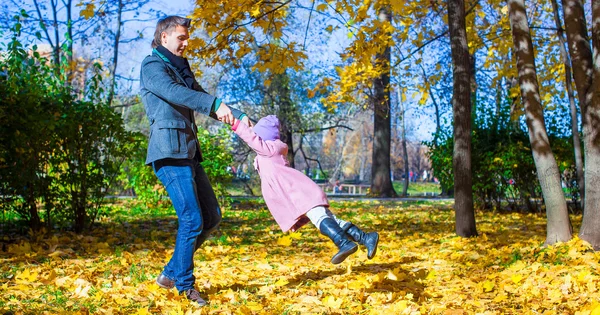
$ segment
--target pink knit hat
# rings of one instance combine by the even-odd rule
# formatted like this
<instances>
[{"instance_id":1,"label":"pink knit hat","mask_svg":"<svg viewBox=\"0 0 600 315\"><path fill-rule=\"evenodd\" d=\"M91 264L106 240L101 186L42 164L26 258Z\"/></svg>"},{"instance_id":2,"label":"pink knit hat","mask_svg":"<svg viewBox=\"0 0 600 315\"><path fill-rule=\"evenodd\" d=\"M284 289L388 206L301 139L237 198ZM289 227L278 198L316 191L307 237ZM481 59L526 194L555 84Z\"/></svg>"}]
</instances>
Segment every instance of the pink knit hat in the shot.
<instances>
[{"instance_id":1,"label":"pink knit hat","mask_svg":"<svg viewBox=\"0 0 600 315\"><path fill-rule=\"evenodd\" d=\"M254 125L253 130L261 139L266 141L271 140L275 140L280 139L279 125L280 126L278 118L274 115L269 115L262 118Z\"/></svg>"}]
</instances>

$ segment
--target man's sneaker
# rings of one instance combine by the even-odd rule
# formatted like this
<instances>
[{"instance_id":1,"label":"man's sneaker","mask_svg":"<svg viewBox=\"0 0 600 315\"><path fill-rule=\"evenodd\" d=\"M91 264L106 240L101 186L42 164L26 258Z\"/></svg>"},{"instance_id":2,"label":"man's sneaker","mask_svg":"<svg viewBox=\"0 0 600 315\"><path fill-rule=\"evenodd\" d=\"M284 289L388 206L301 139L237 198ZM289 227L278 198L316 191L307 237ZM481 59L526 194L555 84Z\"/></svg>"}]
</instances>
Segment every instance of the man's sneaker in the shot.
<instances>
[{"instance_id":1,"label":"man's sneaker","mask_svg":"<svg viewBox=\"0 0 600 315\"><path fill-rule=\"evenodd\" d=\"M172 289L175 285L175 281L171 279L170 279L163 274L162 273L157 277L156 282L161 288L170 289Z\"/></svg>"},{"instance_id":2,"label":"man's sneaker","mask_svg":"<svg viewBox=\"0 0 600 315\"><path fill-rule=\"evenodd\" d=\"M183 292L187 298L189 300L198 303L199 306L203 306L207 305L207 302L202 298L201 297L199 291L198 291L195 289L190 289Z\"/></svg>"}]
</instances>

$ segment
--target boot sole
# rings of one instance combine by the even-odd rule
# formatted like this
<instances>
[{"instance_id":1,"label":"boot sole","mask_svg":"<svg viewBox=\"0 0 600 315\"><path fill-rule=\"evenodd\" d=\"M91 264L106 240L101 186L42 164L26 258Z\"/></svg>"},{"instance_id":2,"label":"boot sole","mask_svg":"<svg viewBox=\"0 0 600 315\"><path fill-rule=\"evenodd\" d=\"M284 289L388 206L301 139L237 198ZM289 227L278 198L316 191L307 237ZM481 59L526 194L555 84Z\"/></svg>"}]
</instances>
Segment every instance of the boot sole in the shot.
<instances>
[{"instance_id":1,"label":"boot sole","mask_svg":"<svg viewBox=\"0 0 600 315\"><path fill-rule=\"evenodd\" d=\"M347 257L354 253L358 250L358 246L355 244L354 243L354 247L351 249L343 253L339 253L332 258L331 261L332 264L339 264L344 261Z\"/></svg>"}]
</instances>

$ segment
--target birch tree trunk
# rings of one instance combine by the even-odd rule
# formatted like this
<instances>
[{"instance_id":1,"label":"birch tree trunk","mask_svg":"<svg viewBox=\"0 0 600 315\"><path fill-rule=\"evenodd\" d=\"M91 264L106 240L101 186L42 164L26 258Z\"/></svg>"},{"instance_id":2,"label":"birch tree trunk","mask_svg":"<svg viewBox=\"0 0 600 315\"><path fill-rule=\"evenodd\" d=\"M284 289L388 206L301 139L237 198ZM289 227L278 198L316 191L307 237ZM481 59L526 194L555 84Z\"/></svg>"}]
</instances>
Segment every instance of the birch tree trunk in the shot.
<instances>
[{"instance_id":1,"label":"birch tree trunk","mask_svg":"<svg viewBox=\"0 0 600 315\"><path fill-rule=\"evenodd\" d=\"M582 225L578 236L593 245L595 250L600 250L600 134L600 108L599 89L600 77L598 59L598 50L600 46L600 26L598 20L600 16L600 10L598 1L592 1L592 16L594 20L592 24L592 36L594 51L592 55L582 0L562 0L569 54L572 62L573 74L581 109L584 141L584 180L585 184L584 201L584 213ZM592 64L596 59L596 65Z\"/></svg>"},{"instance_id":2,"label":"birch tree trunk","mask_svg":"<svg viewBox=\"0 0 600 315\"><path fill-rule=\"evenodd\" d=\"M509 15L516 55L518 72L518 77L522 101L524 105L527 125L532 152L546 207L547 223L547 232L546 245L571 240L571 229L566 202L561 186L558 167L549 143L540 97L535 64L533 47L524 4L524 0L508 0Z\"/></svg>"},{"instance_id":3,"label":"birch tree trunk","mask_svg":"<svg viewBox=\"0 0 600 315\"><path fill-rule=\"evenodd\" d=\"M585 165L585 208L582 225L579 233L579 237L588 242L593 246L595 250L600 250L600 19L600 2L596 0L592 1L592 32L593 54L593 78L590 89L592 96L591 102L586 108L583 119L584 123L584 143Z\"/></svg>"},{"instance_id":4,"label":"birch tree trunk","mask_svg":"<svg viewBox=\"0 0 600 315\"><path fill-rule=\"evenodd\" d=\"M577 176L577 185L580 192L581 204L583 209L584 203L585 185L584 178L582 149L581 146L581 141L579 136L578 117L574 93L572 86L572 73L571 64L566 47L567 44L565 38L559 15L557 0L551 0L553 9L555 23L557 30L557 36L560 42L560 46L559 47L565 68L565 79L570 108L571 124L574 156Z\"/></svg>"}]
</instances>

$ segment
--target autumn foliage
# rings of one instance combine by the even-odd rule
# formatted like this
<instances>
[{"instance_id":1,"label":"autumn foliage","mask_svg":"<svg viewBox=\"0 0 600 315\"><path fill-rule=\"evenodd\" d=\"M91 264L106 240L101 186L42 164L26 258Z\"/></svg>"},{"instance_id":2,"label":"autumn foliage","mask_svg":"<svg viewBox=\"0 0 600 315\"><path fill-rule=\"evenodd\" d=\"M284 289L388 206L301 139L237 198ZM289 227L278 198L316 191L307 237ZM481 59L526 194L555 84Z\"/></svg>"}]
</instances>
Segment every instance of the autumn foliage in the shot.
<instances>
[{"instance_id":1,"label":"autumn foliage","mask_svg":"<svg viewBox=\"0 0 600 315\"><path fill-rule=\"evenodd\" d=\"M0 312L16 314L362 314L594 314L600 313L599 270L600 254L578 239L554 246L542 247L545 237L545 217L533 214L499 214L488 212L477 214L479 237L466 239L455 236L453 216L450 203L392 202L336 202L332 205L341 217L350 219L366 229L381 232L380 248L374 260L367 260L365 250L360 250L340 266L331 265L329 261L335 247L310 225L295 233L283 234L262 205L256 210L227 210L220 231L198 251L195 257L197 286L210 303L207 307L197 308L173 291L159 288L153 281L172 252L177 222L172 209L150 209L134 204L115 205L111 216L90 232L79 235L67 232L37 236L29 236L10 242L4 239L1 258ZM580 222L581 217L572 217L573 222Z\"/></svg>"}]
</instances>

